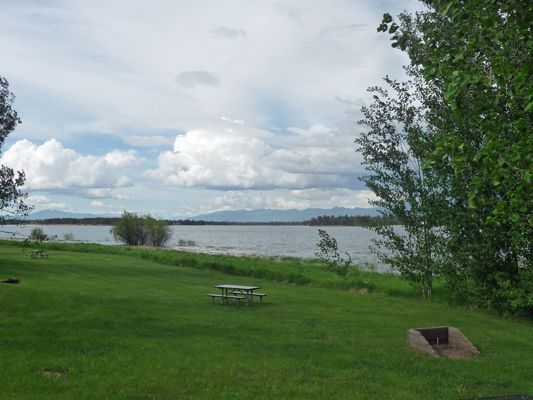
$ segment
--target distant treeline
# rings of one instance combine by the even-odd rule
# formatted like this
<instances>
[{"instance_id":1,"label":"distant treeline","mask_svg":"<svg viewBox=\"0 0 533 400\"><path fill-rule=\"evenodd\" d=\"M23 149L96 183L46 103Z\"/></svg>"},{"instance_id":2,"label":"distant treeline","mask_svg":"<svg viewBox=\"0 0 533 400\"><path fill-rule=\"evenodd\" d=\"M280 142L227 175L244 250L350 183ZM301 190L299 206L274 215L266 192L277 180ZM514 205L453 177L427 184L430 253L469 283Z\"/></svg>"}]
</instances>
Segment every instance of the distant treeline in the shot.
<instances>
[{"instance_id":1,"label":"distant treeline","mask_svg":"<svg viewBox=\"0 0 533 400\"><path fill-rule=\"evenodd\" d=\"M230 222L206 221L202 220L198 221L186 219L174 220L165 220L170 225L181 225L188 226L215 225L226 226L230 225L253 226L322 226L326 225L335 226L363 226L372 224L387 225L397 225L401 223L396 219L383 216L376 216L372 217L368 216L328 216L324 215L307 221L289 222L281 222L277 221L269 222ZM97 225L111 226L117 224L121 218L96 217L94 218L52 218L40 220L12 221L6 224L17 224L22 222L23 224L54 225L88 225L99 226Z\"/></svg>"},{"instance_id":2,"label":"distant treeline","mask_svg":"<svg viewBox=\"0 0 533 400\"><path fill-rule=\"evenodd\" d=\"M329 216L325 215L310 219L305 225L314 226L322 226L326 225L337 226L357 226L380 225L400 225L401 223L398 219L380 215L381 216L347 216L349 215L341 216Z\"/></svg>"},{"instance_id":3,"label":"distant treeline","mask_svg":"<svg viewBox=\"0 0 533 400\"><path fill-rule=\"evenodd\" d=\"M118 223L121 218L94 217L96 218L54 218L39 220L27 220L22 223L26 224L52 225L112 225Z\"/></svg>"}]
</instances>

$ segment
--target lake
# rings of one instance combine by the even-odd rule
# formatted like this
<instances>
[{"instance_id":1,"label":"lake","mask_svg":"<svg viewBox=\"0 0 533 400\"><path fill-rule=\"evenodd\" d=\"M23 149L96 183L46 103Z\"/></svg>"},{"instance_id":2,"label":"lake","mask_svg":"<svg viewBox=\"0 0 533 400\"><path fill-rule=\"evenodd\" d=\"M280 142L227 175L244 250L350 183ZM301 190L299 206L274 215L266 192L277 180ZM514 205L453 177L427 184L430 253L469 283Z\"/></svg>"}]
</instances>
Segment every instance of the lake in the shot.
<instances>
[{"instance_id":1,"label":"lake","mask_svg":"<svg viewBox=\"0 0 533 400\"><path fill-rule=\"evenodd\" d=\"M314 258L318 248L316 244L319 240L318 227L300 226L171 226L174 234L171 240L167 243L166 247L179 250L217 254L284 257ZM379 271L388 271L388 266L379 264L376 257L369 248L372 244L371 239L380 237L370 230L358 227L320 227L337 240L340 253L348 252L355 263L373 262ZM110 233L110 226L83 226L67 225L65 226L41 226L46 234L50 236L57 235L57 240L63 241L64 235L71 233L76 241L112 245L117 244ZM24 227L4 226L0 228L4 231L17 232L17 237L27 237L34 226L28 225ZM180 246L180 240L195 242L190 246ZM0 231L0 238L8 238L12 236Z\"/></svg>"}]
</instances>

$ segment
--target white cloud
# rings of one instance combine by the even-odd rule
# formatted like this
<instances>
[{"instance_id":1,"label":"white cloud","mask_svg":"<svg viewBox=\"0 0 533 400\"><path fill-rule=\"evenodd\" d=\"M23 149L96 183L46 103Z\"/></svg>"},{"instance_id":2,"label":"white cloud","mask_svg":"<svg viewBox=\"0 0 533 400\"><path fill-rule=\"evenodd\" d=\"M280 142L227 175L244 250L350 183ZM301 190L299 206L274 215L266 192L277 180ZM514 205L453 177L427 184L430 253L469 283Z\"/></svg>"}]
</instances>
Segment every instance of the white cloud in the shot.
<instances>
[{"instance_id":1,"label":"white cloud","mask_svg":"<svg viewBox=\"0 0 533 400\"><path fill-rule=\"evenodd\" d=\"M267 191L250 190L244 191L229 191L210 200L210 204L217 208L209 210L212 211L226 209L256 209L260 208L281 209L292 209L323 208L328 209L336 206L350 208L358 207L363 208L371 207L368 203L368 199L376 199L372 192L368 190L335 189L329 190L319 189L291 190L278 189Z\"/></svg>"},{"instance_id":2,"label":"white cloud","mask_svg":"<svg viewBox=\"0 0 533 400\"><path fill-rule=\"evenodd\" d=\"M26 202L29 205L35 206L36 208L41 209L62 210L68 208L67 204L62 202L58 203L53 201L49 198L41 195L33 195L27 197Z\"/></svg>"},{"instance_id":3,"label":"white cloud","mask_svg":"<svg viewBox=\"0 0 533 400\"><path fill-rule=\"evenodd\" d=\"M101 201L95 201L97 200L90 202L91 207L95 208L104 209L112 209L115 207L108 205L105 204Z\"/></svg>"},{"instance_id":4,"label":"white cloud","mask_svg":"<svg viewBox=\"0 0 533 400\"><path fill-rule=\"evenodd\" d=\"M73 150L65 148L62 144L55 139L51 139L40 146L34 144L27 140L18 141L5 152L2 157L2 163L16 170L24 170L26 174L26 182L24 189L42 190L65 189L78 189L94 188L92 189L119 187L130 185L132 181L127 177L116 178L112 168L125 166L135 161L135 154L128 152L112 152L102 157L88 156L82 156ZM84 192L90 196L91 192Z\"/></svg>"},{"instance_id":5,"label":"white cloud","mask_svg":"<svg viewBox=\"0 0 533 400\"><path fill-rule=\"evenodd\" d=\"M405 8L421 8L415 3L402 0L387 0L376 6L373 2L337 0L316 0L312 5L302 2L201 1L184 4L159 0L134 2L126 7L120 2L79 0L74 2L55 2L54 7L38 2L11 2L3 7L4 22L0 28L3 58L2 70L25 96L25 114L33 117L19 128L24 138L37 138L44 132L50 133L63 142L74 133L93 131L128 137L131 130L154 133L174 129L185 131L195 128L188 123L191 117L208 118L217 115L239 115L248 123L259 127L301 124L306 126L317 120L331 126L343 113L334 97L360 96L368 86L379 84L382 76L403 74L399 66L408 59L402 52L391 50L388 35L375 33L384 11L395 13ZM179 85L171 84L178 75ZM215 97L212 89L218 87Z\"/></svg>"},{"instance_id":6,"label":"white cloud","mask_svg":"<svg viewBox=\"0 0 533 400\"><path fill-rule=\"evenodd\" d=\"M377 196L370 190L361 190L357 191L352 191L354 192L352 196L345 198L339 196L335 196L331 198L331 203L336 205L345 207L350 208L359 207L366 208L373 207L367 202L370 200L378 200Z\"/></svg>"},{"instance_id":7,"label":"white cloud","mask_svg":"<svg viewBox=\"0 0 533 400\"><path fill-rule=\"evenodd\" d=\"M146 171L145 176L163 185L178 186L195 186L215 188L278 188L301 189L317 187L351 187L355 183L354 173L361 170L351 136L343 136L322 125L314 125L309 129L290 128L295 134L284 141L290 148L277 148L268 144L263 138L251 137L237 129L199 129L190 131L176 138L173 152L168 151L161 153L158 159L159 169Z\"/></svg>"},{"instance_id":8,"label":"white cloud","mask_svg":"<svg viewBox=\"0 0 533 400\"><path fill-rule=\"evenodd\" d=\"M107 162L110 167L122 168L138 164L144 160L139 158L138 157L138 152L135 150L122 151L120 150L113 150L113 151L105 155L104 158Z\"/></svg>"},{"instance_id":9,"label":"white cloud","mask_svg":"<svg viewBox=\"0 0 533 400\"><path fill-rule=\"evenodd\" d=\"M233 136L228 132L221 134L214 133L207 130L196 130L177 137L174 146L174 152L164 152L158 157L159 169L148 171L147 175L165 184L179 186L207 186L220 187L227 186L250 187L257 183L257 179L264 179L268 172L255 162L273 152L272 148L256 138Z\"/></svg>"},{"instance_id":10,"label":"white cloud","mask_svg":"<svg viewBox=\"0 0 533 400\"><path fill-rule=\"evenodd\" d=\"M116 199L123 200L135 200L135 199L129 196L124 195L120 194L118 194L114 196Z\"/></svg>"},{"instance_id":11,"label":"white cloud","mask_svg":"<svg viewBox=\"0 0 533 400\"><path fill-rule=\"evenodd\" d=\"M291 196L298 198L310 200L330 200L334 197L345 196L351 196L354 192L348 189L338 188L331 189L315 188L311 189L297 190L293 190L290 192Z\"/></svg>"},{"instance_id":12,"label":"white cloud","mask_svg":"<svg viewBox=\"0 0 533 400\"><path fill-rule=\"evenodd\" d=\"M88 189L82 189L78 191L78 195L80 195L87 198L108 198L112 197L112 189L108 188L92 188Z\"/></svg>"},{"instance_id":13,"label":"white cloud","mask_svg":"<svg viewBox=\"0 0 533 400\"><path fill-rule=\"evenodd\" d=\"M252 191L242 192L244 191L230 191L221 196L215 197L209 202L212 204L219 207L221 209L256 209L260 208L281 209L303 209L307 208L311 205L308 201L296 200L289 200L279 193L262 192Z\"/></svg>"},{"instance_id":14,"label":"white cloud","mask_svg":"<svg viewBox=\"0 0 533 400\"><path fill-rule=\"evenodd\" d=\"M225 117L221 117L222 120L235 123L240 124L244 124L244 121L239 119L232 119Z\"/></svg>"},{"instance_id":15,"label":"white cloud","mask_svg":"<svg viewBox=\"0 0 533 400\"><path fill-rule=\"evenodd\" d=\"M389 35L375 33L384 12L396 14L406 8L421 8L420 2L345 0L329 0L277 2L233 0L223 1L171 2L164 0L142 0L129 3L100 0L81 0L56 2L19 1L2 3L3 22L0 26L0 42L2 50L2 75L7 77L17 98L16 108L24 121L7 139L3 163L27 171L27 190L57 191L75 197L121 201L112 193L119 187L131 186L123 192L152 208L186 207L184 198L196 208L209 202L207 194L221 198L219 190L268 189L273 196L263 202L327 203L334 197L333 189L352 190L361 166L352 142L358 130L355 112L339 123L349 103L366 96L366 87L381 84L381 78L387 74L394 78L404 76L401 65L409 61L405 54L390 48ZM162 152L158 159L143 159L129 147L169 150L175 141L175 151ZM280 188L301 191L298 195L274 192ZM144 177L155 185L148 190L142 186ZM145 163L152 169L143 174L138 173ZM351 201L339 193L338 201ZM80 208L89 202L77 199ZM118 137L127 145L116 146ZM91 134L99 140L86 141Z\"/></svg>"}]
</instances>

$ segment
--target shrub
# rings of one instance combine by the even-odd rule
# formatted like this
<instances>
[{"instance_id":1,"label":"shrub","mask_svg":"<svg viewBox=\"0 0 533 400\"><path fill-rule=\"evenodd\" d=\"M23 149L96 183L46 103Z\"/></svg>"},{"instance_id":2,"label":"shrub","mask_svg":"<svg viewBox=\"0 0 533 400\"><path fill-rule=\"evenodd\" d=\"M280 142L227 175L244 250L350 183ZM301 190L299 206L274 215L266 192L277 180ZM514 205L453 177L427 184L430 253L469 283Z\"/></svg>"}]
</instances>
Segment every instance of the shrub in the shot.
<instances>
[{"instance_id":1,"label":"shrub","mask_svg":"<svg viewBox=\"0 0 533 400\"><path fill-rule=\"evenodd\" d=\"M64 240L67 241L72 241L74 240L74 236L73 233L65 233L63 236Z\"/></svg>"},{"instance_id":2,"label":"shrub","mask_svg":"<svg viewBox=\"0 0 533 400\"><path fill-rule=\"evenodd\" d=\"M147 215L144 222L148 241L148 243L154 246L164 246L167 241L172 237L173 233L171 229L168 225L166 221L162 220L157 220L153 218L149 215Z\"/></svg>"},{"instance_id":3,"label":"shrub","mask_svg":"<svg viewBox=\"0 0 533 400\"><path fill-rule=\"evenodd\" d=\"M314 254L324 263L321 269L332 272L344 278L347 274L352 260L349 254L345 253L348 257L348 259L342 259L338 251L338 247L336 239L329 236L329 234L323 230L318 230L321 240L317 245L321 251Z\"/></svg>"},{"instance_id":4,"label":"shrub","mask_svg":"<svg viewBox=\"0 0 533 400\"><path fill-rule=\"evenodd\" d=\"M34 241L38 241L40 242L48 240L48 236L45 234L43 229L39 227L36 227L32 229L30 233L29 239Z\"/></svg>"},{"instance_id":5,"label":"shrub","mask_svg":"<svg viewBox=\"0 0 533 400\"><path fill-rule=\"evenodd\" d=\"M121 242L127 245L144 245L147 241L147 235L146 233L144 219L140 217L135 213L124 211L119 222L112 227L110 231L116 241Z\"/></svg>"}]
</instances>

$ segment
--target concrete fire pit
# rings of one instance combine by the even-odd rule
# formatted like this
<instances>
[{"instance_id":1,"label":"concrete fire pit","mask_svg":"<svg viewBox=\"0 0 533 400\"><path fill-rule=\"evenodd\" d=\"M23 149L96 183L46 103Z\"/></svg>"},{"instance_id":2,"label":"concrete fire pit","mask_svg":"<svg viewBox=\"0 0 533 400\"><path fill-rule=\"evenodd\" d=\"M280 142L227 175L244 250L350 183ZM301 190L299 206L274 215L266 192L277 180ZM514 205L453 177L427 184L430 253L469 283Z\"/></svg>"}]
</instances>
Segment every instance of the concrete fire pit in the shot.
<instances>
[{"instance_id":1,"label":"concrete fire pit","mask_svg":"<svg viewBox=\"0 0 533 400\"><path fill-rule=\"evenodd\" d=\"M469 359L480 353L478 349L463 335L459 329L451 327L438 327L434 328L407 329L407 347L421 351L433 357L445 357L459 359Z\"/></svg>"}]
</instances>

